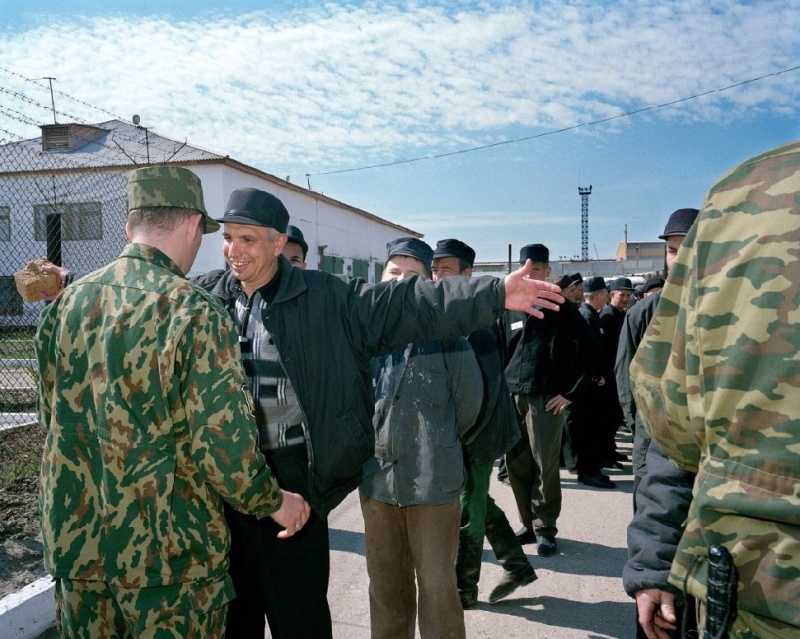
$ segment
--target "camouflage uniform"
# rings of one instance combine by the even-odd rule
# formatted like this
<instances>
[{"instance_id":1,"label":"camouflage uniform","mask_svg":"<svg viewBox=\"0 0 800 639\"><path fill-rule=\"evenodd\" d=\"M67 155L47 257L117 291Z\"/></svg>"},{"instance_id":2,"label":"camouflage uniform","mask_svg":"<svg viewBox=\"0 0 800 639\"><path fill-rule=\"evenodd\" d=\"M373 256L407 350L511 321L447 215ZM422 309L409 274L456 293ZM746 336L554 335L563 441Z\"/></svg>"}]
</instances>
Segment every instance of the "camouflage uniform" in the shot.
<instances>
[{"instance_id":1,"label":"camouflage uniform","mask_svg":"<svg viewBox=\"0 0 800 639\"><path fill-rule=\"evenodd\" d=\"M711 189L697 222L686 238L662 294L662 301L633 362L631 376L637 406L653 438L680 468L698 474L687 522L672 568L670 582L706 602L707 550L712 543L726 546L733 556L738 572L738 615L730 631L736 637L797 637L800 630L800 407L800 211L800 141L763 154L737 167Z\"/></svg>"},{"instance_id":2,"label":"camouflage uniform","mask_svg":"<svg viewBox=\"0 0 800 639\"><path fill-rule=\"evenodd\" d=\"M256 427L246 399L245 382L231 318L210 295L190 284L173 260L152 246L129 244L116 261L74 283L43 311L35 342L41 378L39 390L39 418L48 430L41 472L40 500L45 567L57 580L57 602L65 636L219 636L224 628L226 602L234 596L228 570L229 535L222 512L222 499L239 509L265 518L279 508L281 499L277 484L256 445Z\"/></svg>"}]
</instances>

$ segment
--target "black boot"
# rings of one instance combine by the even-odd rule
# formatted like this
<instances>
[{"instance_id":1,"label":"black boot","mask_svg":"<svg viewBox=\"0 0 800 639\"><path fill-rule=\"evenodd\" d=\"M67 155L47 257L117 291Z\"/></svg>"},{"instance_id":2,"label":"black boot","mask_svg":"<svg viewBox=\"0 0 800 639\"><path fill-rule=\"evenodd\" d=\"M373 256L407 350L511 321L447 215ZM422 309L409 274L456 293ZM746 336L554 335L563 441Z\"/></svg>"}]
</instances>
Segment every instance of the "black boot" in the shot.
<instances>
[{"instance_id":1,"label":"black boot","mask_svg":"<svg viewBox=\"0 0 800 639\"><path fill-rule=\"evenodd\" d=\"M458 551L455 565L457 580L457 585L462 608L466 609L476 605L478 598L478 583L480 575L483 546L483 539L460 534Z\"/></svg>"},{"instance_id":2,"label":"black boot","mask_svg":"<svg viewBox=\"0 0 800 639\"><path fill-rule=\"evenodd\" d=\"M529 562L518 539L505 516L486 523L486 536L498 560L504 569L504 574L500 581L490 595L489 601L493 603L505 598L518 588L533 582L537 577L534 568Z\"/></svg>"}]
</instances>

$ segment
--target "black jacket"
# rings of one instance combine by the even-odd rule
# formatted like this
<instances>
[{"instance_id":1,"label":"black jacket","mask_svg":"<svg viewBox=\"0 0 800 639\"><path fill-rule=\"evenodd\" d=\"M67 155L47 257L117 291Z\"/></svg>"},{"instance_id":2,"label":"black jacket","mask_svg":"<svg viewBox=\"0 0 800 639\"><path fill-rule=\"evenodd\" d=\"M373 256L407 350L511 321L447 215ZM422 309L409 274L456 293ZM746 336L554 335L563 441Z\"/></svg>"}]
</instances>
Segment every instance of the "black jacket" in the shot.
<instances>
[{"instance_id":1,"label":"black jacket","mask_svg":"<svg viewBox=\"0 0 800 639\"><path fill-rule=\"evenodd\" d=\"M592 339L588 327L573 303L565 301L558 312L545 310L542 320L517 312L504 313L503 320L510 356L505 370L510 391L515 394L537 394L554 395L559 394L572 401L579 399L586 389L591 378L592 356L593 352Z\"/></svg>"},{"instance_id":2,"label":"black jacket","mask_svg":"<svg viewBox=\"0 0 800 639\"><path fill-rule=\"evenodd\" d=\"M631 459L634 476L640 477L644 475L647 449L650 444L650 437L638 416L630 382L629 366L656 310L661 293L657 292L634 305L626 314L620 335L614 370L619 401L627 424L634 434L634 439Z\"/></svg>"},{"instance_id":3,"label":"black jacket","mask_svg":"<svg viewBox=\"0 0 800 639\"><path fill-rule=\"evenodd\" d=\"M479 364L483 380L483 403L474 427L462 436L466 463L472 465L485 465L493 462L507 452L520 439L521 435L514 404L509 390L504 371L505 361L505 349L503 337L498 325L495 323L469 335L468 340L472 347Z\"/></svg>"},{"instance_id":4,"label":"black jacket","mask_svg":"<svg viewBox=\"0 0 800 639\"><path fill-rule=\"evenodd\" d=\"M456 335L465 335L478 328L492 323L502 310L505 297L502 282L494 278L448 278L438 283L418 278L370 285L359 279L347 282L329 273L293 268L285 258L280 257L281 281L273 302L263 311L263 321L278 350L282 364L297 394L305 418L309 463L308 502L324 517L360 483L363 463L372 457L374 449L374 432L372 422L375 401L370 379L369 362L371 357L410 342L440 339ZM229 271L218 270L199 277L195 283L216 295L229 311L233 311L237 297L243 294L239 283Z\"/></svg>"},{"instance_id":5,"label":"black jacket","mask_svg":"<svg viewBox=\"0 0 800 639\"><path fill-rule=\"evenodd\" d=\"M655 441L648 447L646 459L647 472L639 483L636 498L636 511L627 531L628 559L623 569L623 585L627 595L634 596L636 592L648 588L655 588L680 594L676 588L667 582L673 560L682 534L692 496L695 474L678 469L666 456Z\"/></svg>"}]
</instances>

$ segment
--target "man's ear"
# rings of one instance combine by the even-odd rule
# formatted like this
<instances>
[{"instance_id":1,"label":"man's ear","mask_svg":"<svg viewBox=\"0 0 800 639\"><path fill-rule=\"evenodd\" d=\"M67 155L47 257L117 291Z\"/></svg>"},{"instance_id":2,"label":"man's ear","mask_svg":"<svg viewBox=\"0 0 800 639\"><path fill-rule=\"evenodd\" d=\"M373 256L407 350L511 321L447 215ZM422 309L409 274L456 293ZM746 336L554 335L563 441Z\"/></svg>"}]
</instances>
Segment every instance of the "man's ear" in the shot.
<instances>
[{"instance_id":1,"label":"man's ear","mask_svg":"<svg viewBox=\"0 0 800 639\"><path fill-rule=\"evenodd\" d=\"M202 235L203 229L202 225L204 224L204 216L200 214L192 216L188 221L187 227L187 238L190 242L195 239L195 238L198 233Z\"/></svg>"}]
</instances>

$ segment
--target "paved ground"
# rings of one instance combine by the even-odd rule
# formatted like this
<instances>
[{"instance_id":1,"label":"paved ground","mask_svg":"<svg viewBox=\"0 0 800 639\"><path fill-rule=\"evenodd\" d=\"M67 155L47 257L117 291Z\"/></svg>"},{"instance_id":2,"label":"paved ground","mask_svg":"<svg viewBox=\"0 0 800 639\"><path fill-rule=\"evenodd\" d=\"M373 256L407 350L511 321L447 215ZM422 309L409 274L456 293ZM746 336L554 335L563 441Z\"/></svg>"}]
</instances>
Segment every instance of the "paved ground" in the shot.
<instances>
[{"instance_id":1,"label":"paved ground","mask_svg":"<svg viewBox=\"0 0 800 639\"><path fill-rule=\"evenodd\" d=\"M625 639L633 637L634 604L622 589L620 574L626 557L626 527L632 512L631 499L632 477L629 464L625 464L625 471L610 471L618 488L612 491L589 488L577 483L574 476L562 470L563 508L559 524L559 555L539 559L533 545L525 547L539 577L534 583L519 590L509 599L492 605L488 604L488 595L503 573L489 546L485 543L478 606L465 612L468 638L515 639L555 639L602 638ZM369 626L366 573L364 555L363 527L357 496L352 494L331 516L332 575L329 596L334 622L334 639L369 639ZM506 512L515 529L517 523L511 489L493 480L491 486L492 495ZM630 442L620 441L620 451L629 452Z\"/></svg>"},{"instance_id":2,"label":"paved ground","mask_svg":"<svg viewBox=\"0 0 800 639\"><path fill-rule=\"evenodd\" d=\"M633 637L634 605L622 589L620 574L626 555L625 532L631 513L631 481L630 464L625 464L625 470L609 472L619 488L612 491L588 488L577 483L574 476L562 471L564 499L562 515L559 522L559 554L553 557L538 559L534 546L525 546L539 577L536 582L517 591L512 598L493 605L487 603L489 593L503 572L485 543L478 606L465 612L468 638L514 639L628 639ZM369 639L368 588L364 556L363 525L357 495L353 494L331 514L332 573L329 596L333 619L335 639ZM493 480L491 493L516 527L516 518L511 489ZM630 438L621 438L619 448L629 454ZM55 632L42 637L55 638Z\"/></svg>"}]
</instances>

